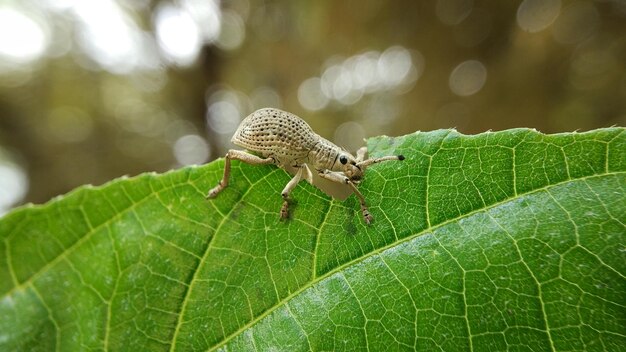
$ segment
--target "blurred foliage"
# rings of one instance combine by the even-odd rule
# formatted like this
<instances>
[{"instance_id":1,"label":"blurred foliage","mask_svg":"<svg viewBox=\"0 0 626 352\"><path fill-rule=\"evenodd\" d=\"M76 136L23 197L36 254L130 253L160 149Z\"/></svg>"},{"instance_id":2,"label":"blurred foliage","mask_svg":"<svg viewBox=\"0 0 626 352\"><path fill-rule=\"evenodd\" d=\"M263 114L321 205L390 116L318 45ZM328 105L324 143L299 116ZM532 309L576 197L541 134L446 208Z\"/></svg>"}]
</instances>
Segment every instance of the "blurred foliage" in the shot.
<instances>
[{"instance_id":1,"label":"blurred foliage","mask_svg":"<svg viewBox=\"0 0 626 352\"><path fill-rule=\"evenodd\" d=\"M618 0L578 1L544 0L504 1L454 0L422 1L221 1L199 0L155 1L5 0L0 3L0 211L21 202L42 202L84 183L99 184L118 176L155 170L161 172L184 164L199 163L219 157L230 147L229 139L240 120L258 107L275 106L302 116L322 135L353 150L364 137L383 134L399 135L421 130L455 127L464 134L518 127L532 127L547 133L625 124L626 116L626 2Z\"/></svg>"}]
</instances>

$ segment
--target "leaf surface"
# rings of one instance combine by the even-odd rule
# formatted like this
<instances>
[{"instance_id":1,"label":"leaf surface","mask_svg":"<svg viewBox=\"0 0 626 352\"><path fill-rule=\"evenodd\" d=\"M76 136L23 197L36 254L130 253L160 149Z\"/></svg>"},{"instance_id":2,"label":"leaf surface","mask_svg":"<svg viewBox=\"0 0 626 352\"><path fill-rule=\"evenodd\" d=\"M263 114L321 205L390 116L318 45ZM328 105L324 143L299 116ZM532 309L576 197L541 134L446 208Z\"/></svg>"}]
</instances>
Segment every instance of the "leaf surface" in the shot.
<instances>
[{"instance_id":1,"label":"leaf surface","mask_svg":"<svg viewBox=\"0 0 626 352\"><path fill-rule=\"evenodd\" d=\"M148 174L115 180L101 187L83 187L44 205L24 207L0 219L0 350L36 351L105 350L322 350L594 350L617 351L626 347L626 130L620 127L581 133L546 135L524 129L465 136L449 129L397 137L378 137L369 140L370 156L404 154L405 162L387 162L370 167L361 186L375 220L371 227L364 226L356 197L336 202L304 181L291 193L296 203L289 222L279 222L280 192L290 177L277 167L234 163L230 185L215 199L207 202L203 196L221 177L223 161L173 171L162 175Z\"/></svg>"}]
</instances>

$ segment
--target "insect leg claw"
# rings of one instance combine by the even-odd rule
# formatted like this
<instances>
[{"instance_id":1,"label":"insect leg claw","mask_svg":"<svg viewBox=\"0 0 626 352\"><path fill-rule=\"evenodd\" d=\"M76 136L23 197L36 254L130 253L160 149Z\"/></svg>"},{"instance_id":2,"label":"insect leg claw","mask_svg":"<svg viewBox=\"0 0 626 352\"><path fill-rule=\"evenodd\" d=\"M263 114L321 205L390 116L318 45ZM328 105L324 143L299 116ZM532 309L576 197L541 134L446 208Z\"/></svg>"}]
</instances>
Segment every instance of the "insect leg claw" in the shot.
<instances>
[{"instance_id":1,"label":"insect leg claw","mask_svg":"<svg viewBox=\"0 0 626 352\"><path fill-rule=\"evenodd\" d=\"M288 200L284 200L283 204L280 211L280 220L287 220L289 217L289 204Z\"/></svg>"},{"instance_id":2,"label":"insect leg claw","mask_svg":"<svg viewBox=\"0 0 626 352\"><path fill-rule=\"evenodd\" d=\"M205 198L207 199L211 199L216 197L223 188L220 182L217 186L208 191L208 192Z\"/></svg>"},{"instance_id":3,"label":"insect leg claw","mask_svg":"<svg viewBox=\"0 0 626 352\"><path fill-rule=\"evenodd\" d=\"M365 221L367 225L371 225L372 220L373 222L373 218L369 213L365 213L365 211L363 215L364 217L364 221Z\"/></svg>"}]
</instances>

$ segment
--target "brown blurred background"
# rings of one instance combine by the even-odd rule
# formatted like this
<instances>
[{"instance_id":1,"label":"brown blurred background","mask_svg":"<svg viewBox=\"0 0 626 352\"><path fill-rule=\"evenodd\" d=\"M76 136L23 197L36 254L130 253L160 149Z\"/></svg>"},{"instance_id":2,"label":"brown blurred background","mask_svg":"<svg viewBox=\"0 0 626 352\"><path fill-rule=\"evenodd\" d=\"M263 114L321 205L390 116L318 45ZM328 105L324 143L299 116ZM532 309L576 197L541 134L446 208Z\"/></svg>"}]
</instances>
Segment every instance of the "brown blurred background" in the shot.
<instances>
[{"instance_id":1,"label":"brown blurred background","mask_svg":"<svg viewBox=\"0 0 626 352\"><path fill-rule=\"evenodd\" d=\"M364 137L383 134L399 135L421 130L455 127L464 134L518 127L532 127L544 132L580 130L623 124L626 120L626 0L571 1L557 0L485 1L476 0L390 1L283 0L271 1L243 0L126 0L0 0L0 214L24 202L40 203L83 184L100 184L116 177L150 171L161 172L188 164L201 164L223 155L240 120L258 107L279 107L303 117L318 133L353 151L361 144Z\"/></svg>"}]
</instances>

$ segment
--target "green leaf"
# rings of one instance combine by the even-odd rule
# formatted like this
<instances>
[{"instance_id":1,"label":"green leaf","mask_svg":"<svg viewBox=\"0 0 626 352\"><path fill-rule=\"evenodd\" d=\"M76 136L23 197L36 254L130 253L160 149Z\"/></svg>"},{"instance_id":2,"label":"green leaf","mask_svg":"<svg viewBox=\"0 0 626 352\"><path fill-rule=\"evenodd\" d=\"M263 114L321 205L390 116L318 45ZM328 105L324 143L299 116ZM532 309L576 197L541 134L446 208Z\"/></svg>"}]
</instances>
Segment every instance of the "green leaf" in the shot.
<instances>
[{"instance_id":1,"label":"green leaf","mask_svg":"<svg viewBox=\"0 0 626 352\"><path fill-rule=\"evenodd\" d=\"M256 167L235 162L230 185L215 199L207 202L203 196L221 177L223 161L166 173L119 179L101 187L83 187L44 205L20 208L0 220L0 351L131 350L270 350L409 350L623 350L626 342L626 129L610 128L590 132L547 135L524 129L465 136L451 130L370 139L369 147L371 155L405 154L405 162L388 162L370 167L361 186L375 220L371 227L364 226L356 198L336 202L303 181L292 193L297 201L290 222L278 222L282 190L290 176L273 166Z\"/></svg>"}]
</instances>

